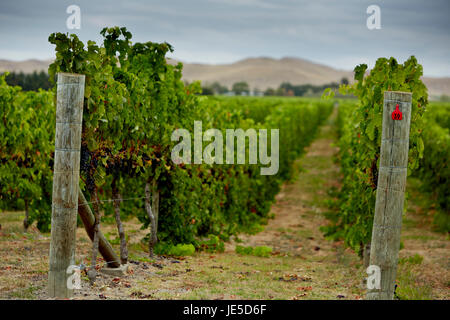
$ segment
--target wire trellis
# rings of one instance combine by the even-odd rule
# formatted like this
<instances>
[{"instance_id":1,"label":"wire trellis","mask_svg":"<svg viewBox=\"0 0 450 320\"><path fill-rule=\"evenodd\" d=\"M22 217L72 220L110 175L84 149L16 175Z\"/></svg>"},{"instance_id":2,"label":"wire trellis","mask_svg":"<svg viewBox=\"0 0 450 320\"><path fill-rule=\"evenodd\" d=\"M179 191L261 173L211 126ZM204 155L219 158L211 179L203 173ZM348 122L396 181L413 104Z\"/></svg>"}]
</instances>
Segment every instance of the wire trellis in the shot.
<instances>
[{"instance_id":1,"label":"wire trellis","mask_svg":"<svg viewBox=\"0 0 450 320\"><path fill-rule=\"evenodd\" d=\"M95 201L85 202L81 204L79 204L79 206L92 204L93 203L109 202L118 201L118 200L121 201L139 200L144 199L151 199L151 197L136 197L134 198L125 198L109 199L99 200Z\"/></svg>"}]
</instances>

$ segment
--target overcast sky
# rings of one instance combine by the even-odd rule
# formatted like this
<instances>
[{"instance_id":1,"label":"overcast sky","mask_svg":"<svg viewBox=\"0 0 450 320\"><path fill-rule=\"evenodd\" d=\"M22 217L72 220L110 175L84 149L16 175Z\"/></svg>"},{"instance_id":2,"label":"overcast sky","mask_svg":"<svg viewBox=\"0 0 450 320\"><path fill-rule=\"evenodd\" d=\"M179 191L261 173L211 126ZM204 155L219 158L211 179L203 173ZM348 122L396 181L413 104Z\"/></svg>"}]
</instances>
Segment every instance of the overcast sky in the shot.
<instances>
[{"instance_id":1,"label":"overcast sky","mask_svg":"<svg viewBox=\"0 0 450 320\"><path fill-rule=\"evenodd\" d=\"M174 46L175 52L170 56L187 62L216 63L227 63L250 57L299 57L341 69L351 69L359 63L366 63L372 66L376 58L394 56L401 62L414 54L423 65L425 76L450 76L450 0L444 0L328 0L178 0L89 0L53 0L26 1L22 0L0 0L0 59L21 60L34 58L47 59L54 57L54 46L48 43L49 34L56 31L75 33L84 41L90 40L101 41L100 30L105 26L126 26L133 34L133 41L166 41ZM66 8L73 3L81 8L81 30L68 30L66 26L67 17ZM368 5L377 4L381 9L381 30L369 30L366 25Z\"/></svg>"}]
</instances>

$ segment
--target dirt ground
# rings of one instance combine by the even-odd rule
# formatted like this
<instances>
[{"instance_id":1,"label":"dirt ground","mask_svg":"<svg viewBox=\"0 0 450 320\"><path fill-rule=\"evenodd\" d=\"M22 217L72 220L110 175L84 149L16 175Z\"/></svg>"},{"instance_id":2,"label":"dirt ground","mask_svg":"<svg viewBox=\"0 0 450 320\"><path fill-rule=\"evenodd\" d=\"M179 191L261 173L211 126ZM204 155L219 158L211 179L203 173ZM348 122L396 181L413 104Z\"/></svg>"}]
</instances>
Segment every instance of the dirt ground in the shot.
<instances>
[{"instance_id":1,"label":"dirt ground","mask_svg":"<svg viewBox=\"0 0 450 320\"><path fill-rule=\"evenodd\" d=\"M364 299L365 288L363 281L366 275L360 259L352 250L345 248L342 242L333 242L324 238L318 227L328 224L323 214L327 211L327 201L331 199L328 189L339 186L339 167L332 159L337 150L333 145L335 137L332 124L333 118L324 127L305 155L296 164L297 169L296 179L284 185L272 207L273 218L257 235L242 235L226 244L225 253L199 253L186 257L161 257L150 260L141 241L148 230L140 230L140 225L135 219L124 223L129 237L130 265L128 274L119 277L100 274L95 286L91 287L85 274L82 278L82 289L75 291L74 299L334 299ZM398 277L399 295L401 299L450 299L450 244L448 235L434 232L431 225L433 209L426 206L418 190L418 182L413 180L409 186L411 190L409 208L404 220ZM23 212L2 212L0 219L0 299L48 299L46 288L50 234L40 234L33 226L26 234L22 230ZM77 263L90 264L90 243L83 228L77 230ZM235 254L235 245L252 246L267 246L273 249L270 258ZM102 224L102 231L112 240L117 238L114 225ZM105 263L100 258L97 263L101 266Z\"/></svg>"}]
</instances>

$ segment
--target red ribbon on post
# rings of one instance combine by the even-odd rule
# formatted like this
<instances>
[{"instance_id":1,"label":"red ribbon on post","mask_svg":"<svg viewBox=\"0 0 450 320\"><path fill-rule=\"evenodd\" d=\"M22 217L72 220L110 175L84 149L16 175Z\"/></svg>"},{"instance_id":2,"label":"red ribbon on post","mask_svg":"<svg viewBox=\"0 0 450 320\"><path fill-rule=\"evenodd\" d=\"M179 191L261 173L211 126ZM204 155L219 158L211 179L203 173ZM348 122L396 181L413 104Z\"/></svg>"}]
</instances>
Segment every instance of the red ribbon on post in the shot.
<instances>
[{"instance_id":1,"label":"red ribbon on post","mask_svg":"<svg viewBox=\"0 0 450 320\"><path fill-rule=\"evenodd\" d=\"M396 104L396 109L393 111L392 115L392 119L395 120L402 120L402 113L399 109L399 104Z\"/></svg>"}]
</instances>

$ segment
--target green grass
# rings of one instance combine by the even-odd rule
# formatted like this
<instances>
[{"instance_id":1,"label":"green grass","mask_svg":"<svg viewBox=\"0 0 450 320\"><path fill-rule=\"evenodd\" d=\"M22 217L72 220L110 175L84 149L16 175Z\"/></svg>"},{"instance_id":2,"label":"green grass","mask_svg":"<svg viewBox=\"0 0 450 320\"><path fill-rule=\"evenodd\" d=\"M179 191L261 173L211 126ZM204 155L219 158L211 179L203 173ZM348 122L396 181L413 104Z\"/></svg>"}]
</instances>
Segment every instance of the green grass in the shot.
<instances>
[{"instance_id":1,"label":"green grass","mask_svg":"<svg viewBox=\"0 0 450 320\"><path fill-rule=\"evenodd\" d=\"M260 246L252 247L250 246L246 247L237 245L235 249L236 253L244 255L251 255L261 257L268 257L270 256L272 252L272 248L265 246Z\"/></svg>"},{"instance_id":2,"label":"green grass","mask_svg":"<svg viewBox=\"0 0 450 320\"><path fill-rule=\"evenodd\" d=\"M399 259L399 264L405 264L416 265L420 265L423 261L424 257L418 254L416 254L413 256L407 257Z\"/></svg>"},{"instance_id":3,"label":"green grass","mask_svg":"<svg viewBox=\"0 0 450 320\"><path fill-rule=\"evenodd\" d=\"M399 259L397 277L397 282L398 286L396 290L396 295L398 299L403 300L429 300L433 299L432 290L431 286L421 281L419 281L417 273L420 272L420 267L418 270L417 266L421 265L424 258L418 254L413 255L415 256L406 257Z\"/></svg>"},{"instance_id":4,"label":"green grass","mask_svg":"<svg viewBox=\"0 0 450 320\"><path fill-rule=\"evenodd\" d=\"M26 288L21 288L11 293L11 298L18 299L31 300L36 299L35 293L39 288L32 285Z\"/></svg>"},{"instance_id":5,"label":"green grass","mask_svg":"<svg viewBox=\"0 0 450 320\"><path fill-rule=\"evenodd\" d=\"M404 225L402 226L413 228L417 227L419 224L419 222L408 218L403 218L402 224Z\"/></svg>"},{"instance_id":6,"label":"green grass","mask_svg":"<svg viewBox=\"0 0 450 320\"><path fill-rule=\"evenodd\" d=\"M407 270L400 270L397 280L398 286L396 292L398 299L403 300L433 300L432 292L432 288L428 285L424 284L419 284L416 280L416 275L412 271L405 269Z\"/></svg>"},{"instance_id":7,"label":"green grass","mask_svg":"<svg viewBox=\"0 0 450 320\"><path fill-rule=\"evenodd\" d=\"M426 241L431 240L435 240L439 239L439 238L435 236L425 235L406 235L408 236L404 236L403 239L418 240Z\"/></svg>"}]
</instances>

